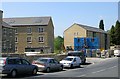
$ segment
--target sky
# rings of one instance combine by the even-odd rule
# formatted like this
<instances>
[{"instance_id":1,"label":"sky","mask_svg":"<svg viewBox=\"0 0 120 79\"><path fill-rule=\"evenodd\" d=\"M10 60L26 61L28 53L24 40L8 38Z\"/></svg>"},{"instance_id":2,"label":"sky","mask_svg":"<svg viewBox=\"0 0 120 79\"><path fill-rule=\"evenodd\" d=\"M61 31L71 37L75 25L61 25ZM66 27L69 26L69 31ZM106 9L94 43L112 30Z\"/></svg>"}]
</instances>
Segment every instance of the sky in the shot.
<instances>
[{"instance_id":1,"label":"sky","mask_svg":"<svg viewBox=\"0 0 120 79\"><path fill-rule=\"evenodd\" d=\"M105 30L109 30L113 24L114 26L115 24L115 23L118 18L118 2L2 2L2 4L1 8L3 11L3 18L16 17L32 17L47 16L51 16L54 24L54 31L55 36L63 36L63 32L73 24L75 23L97 27L97 28L99 27L99 23L101 19L103 19L105 27Z\"/></svg>"}]
</instances>

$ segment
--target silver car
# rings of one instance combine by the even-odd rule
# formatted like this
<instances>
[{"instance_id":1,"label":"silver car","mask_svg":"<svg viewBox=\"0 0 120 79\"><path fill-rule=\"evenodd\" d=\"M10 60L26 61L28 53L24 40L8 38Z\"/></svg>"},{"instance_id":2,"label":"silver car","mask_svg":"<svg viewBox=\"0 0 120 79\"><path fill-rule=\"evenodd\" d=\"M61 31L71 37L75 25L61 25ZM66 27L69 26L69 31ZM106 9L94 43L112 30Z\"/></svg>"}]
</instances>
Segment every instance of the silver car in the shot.
<instances>
[{"instance_id":1,"label":"silver car","mask_svg":"<svg viewBox=\"0 0 120 79\"><path fill-rule=\"evenodd\" d=\"M45 58L38 58L38 59L33 61L32 64L39 66L38 67L39 72L40 71L44 71L49 72L54 70L58 70L62 71L63 69L63 64L59 63L56 59L52 58L47 58L43 57Z\"/></svg>"}]
</instances>

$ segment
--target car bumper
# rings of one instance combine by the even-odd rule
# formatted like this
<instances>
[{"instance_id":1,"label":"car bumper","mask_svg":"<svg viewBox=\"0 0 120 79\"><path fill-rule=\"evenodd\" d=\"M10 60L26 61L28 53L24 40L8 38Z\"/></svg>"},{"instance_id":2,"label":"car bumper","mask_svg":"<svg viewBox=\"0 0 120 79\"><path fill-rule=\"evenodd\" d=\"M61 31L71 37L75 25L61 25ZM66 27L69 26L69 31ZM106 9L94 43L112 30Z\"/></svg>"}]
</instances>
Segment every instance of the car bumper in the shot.
<instances>
[{"instance_id":1,"label":"car bumper","mask_svg":"<svg viewBox=\"0 0 120 79\"><path fill-rule=\"evenodd\" d=\"M71 64L63 64L64 67L71 67Z\"/></svg>"},{"instance_id":2,"label":"car bumper","mask_svg":"<svg viewBox=\"0 0 120 79\"><path fill-rule=\"evenodd\" d=\"M9 72L11 71L2 70L0 70L0 76L6 76L11 73Z\"/></svg>"}]
</instances>

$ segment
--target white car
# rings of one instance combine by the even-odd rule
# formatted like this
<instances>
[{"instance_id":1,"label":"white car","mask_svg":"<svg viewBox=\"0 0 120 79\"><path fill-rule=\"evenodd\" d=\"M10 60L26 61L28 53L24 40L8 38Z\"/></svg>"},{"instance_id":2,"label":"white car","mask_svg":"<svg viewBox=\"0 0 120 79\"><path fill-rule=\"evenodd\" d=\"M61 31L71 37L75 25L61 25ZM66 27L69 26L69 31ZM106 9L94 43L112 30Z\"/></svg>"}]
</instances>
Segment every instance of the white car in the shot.
<instances>
[{"instance_id":1,"label":"white car","mask_svg":"<svg viewBox=\"0 0 120 79\"><path fill-rule=\"evenodd\" d=\"M71 68L76 67L80 67L81 63L81 61L80 57L74 56L67 56L67 57L60 61L60 63L62 63L64 67L68 67Z\"/></svg>"}]
</instances>

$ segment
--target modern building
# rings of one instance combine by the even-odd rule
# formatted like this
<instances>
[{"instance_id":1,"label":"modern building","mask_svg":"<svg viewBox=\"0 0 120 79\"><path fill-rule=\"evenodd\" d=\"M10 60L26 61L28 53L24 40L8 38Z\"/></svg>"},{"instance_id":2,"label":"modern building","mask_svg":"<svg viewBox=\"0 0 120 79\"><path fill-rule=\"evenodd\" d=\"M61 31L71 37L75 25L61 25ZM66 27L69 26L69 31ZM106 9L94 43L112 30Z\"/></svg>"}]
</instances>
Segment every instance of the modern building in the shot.
<instances>
[{"instance_id":1,"label":"modern building","mask_svg":"<svg viewBox=\"0 0 120 79\"><path fill-rule=\"evenodd\" d=\"M52 18L50 17L21 17L19 18L4 18L4 21L10 25L15 28L15 50L17 53L32 52L45 53L49 53L54 52L54 26L52 20Z\"/></svg>"},{"instance_id":2,"label":"modern building","mask_svg":"<svg viewBox=\"0 0 120 79\"><path fill-rule=\"evenodd\" d=\"M109 34L105 31L101 29L89 26L79 24L75 23L74 24L64 31L64 45L66 50L66 48L70 48L74 49L74 38L78 38L91 37L89 38L98 37L99 39L99 49L108 49L110 46Z\"/></svg>"},{"instance_id":3,"label":"modern building","mask_svg":"<svg viewBox=\"0 0 120 79\"><path fill-rule=\"evenodd\" d=\"M2 16L3 12L1 10L0 13L0 53L14 53L15 51L15 33L14 28L6 23L2 20Z\"/></svg>"}]
</instances>

